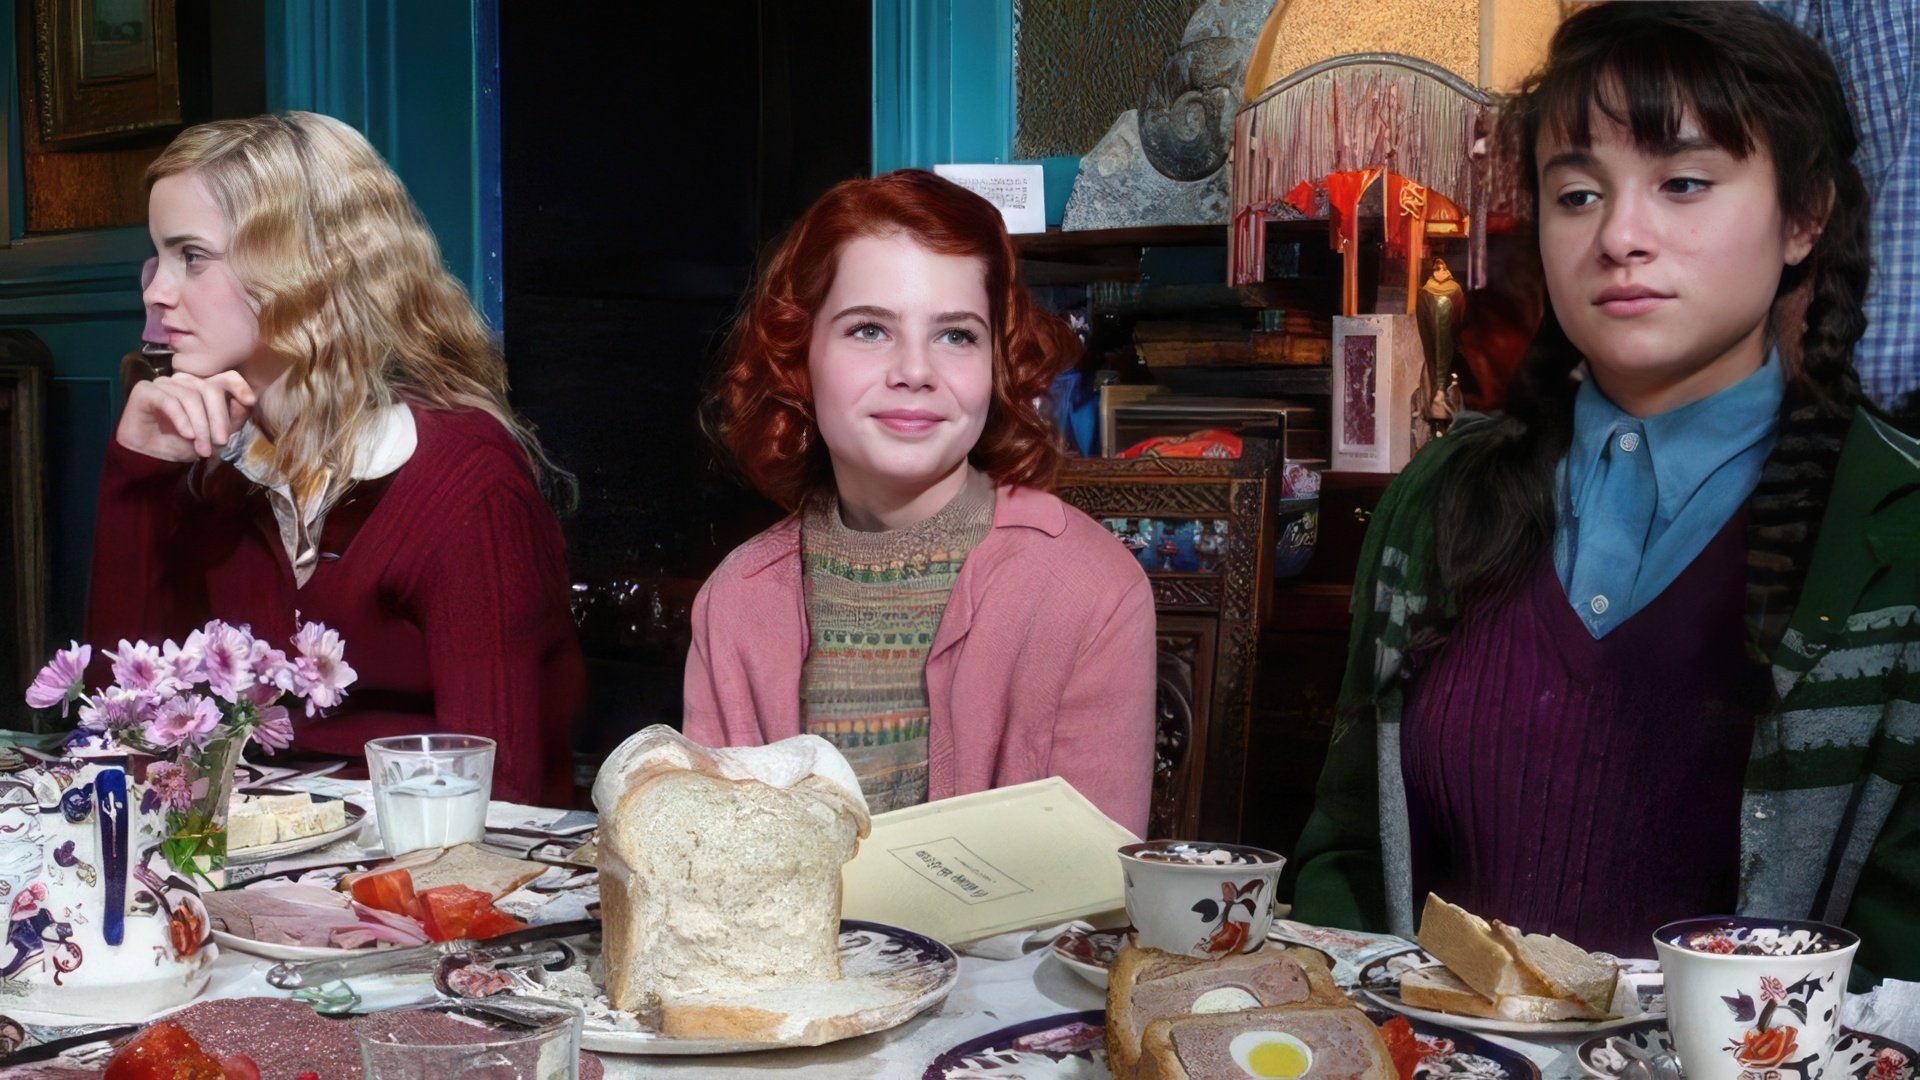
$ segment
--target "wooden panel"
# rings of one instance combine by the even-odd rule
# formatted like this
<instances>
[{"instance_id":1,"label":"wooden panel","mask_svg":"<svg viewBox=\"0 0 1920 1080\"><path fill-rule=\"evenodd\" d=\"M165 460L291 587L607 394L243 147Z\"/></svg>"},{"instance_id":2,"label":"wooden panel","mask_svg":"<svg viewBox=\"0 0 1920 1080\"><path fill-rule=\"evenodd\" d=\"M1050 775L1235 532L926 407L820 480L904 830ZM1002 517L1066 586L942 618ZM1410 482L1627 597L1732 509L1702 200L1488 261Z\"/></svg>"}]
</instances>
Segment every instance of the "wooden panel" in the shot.
<instances>
[{"instance_id":1,"label":"wooden panel","mask_svg":"<svg viewBox=\"0 0 1920 1080\"><path fill-rule=\"evenodd\" d=\"M8 612L7 632L0 641L0 670L14 687L26 687L47 658L48 572L46 536L45 439L44 423L51 356L39 338L25 330L0 330L0 498L4 503L7 521L0 531L0 611ZM0 698L0 725L38 731L42 717L28 712L17 690Z\"/></svg>"},{"instance_id":2,"label":"wooden panel","mask_svg":"<svg viewBox=\"0 0 1920 1080\"><path fill-rule=\"evenodd\" d=\"M1206 757L1219 621L1211 616L1162 615L1158 619L1158 686L1156 696L1155 772L1148 833L1149 838L1199 839L1202 782Z\"/></svg>"}]
</instances>

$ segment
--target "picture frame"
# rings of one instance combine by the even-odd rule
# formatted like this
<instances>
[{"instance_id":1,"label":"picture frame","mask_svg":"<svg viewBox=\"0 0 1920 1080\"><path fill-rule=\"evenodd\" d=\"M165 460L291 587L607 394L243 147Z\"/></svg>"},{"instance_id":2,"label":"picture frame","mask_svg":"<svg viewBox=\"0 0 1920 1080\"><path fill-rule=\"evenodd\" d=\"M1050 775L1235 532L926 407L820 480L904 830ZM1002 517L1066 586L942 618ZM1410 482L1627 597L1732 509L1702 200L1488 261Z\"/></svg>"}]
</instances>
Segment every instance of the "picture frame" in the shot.
<instances>
[{"instance_id":1,"label":"picture frame","mask_svg":"<svg viewBox=\"0 0 1920 1080\"><path fill-rule=\"evenodd\" d=\"M1417 408L1424 358L1415 315L1398 314L1336 317L1333 321L1332 426L1331 464L1335 471L1394 473L1403 470L1422 441L1416 436Z\"/></svg>"},{"instance_id":2,"label":"picture frame","mask_svg":"<svg viewBox=\"0 0 1920 1080\"><path fill-rule=\"evenodd\" d=\"M176 32L176 0L33 0L33 66L38 100L37 121L41 146L49 148L78 147L170 133L183 125Z\"/></svg>"}]
</instances>

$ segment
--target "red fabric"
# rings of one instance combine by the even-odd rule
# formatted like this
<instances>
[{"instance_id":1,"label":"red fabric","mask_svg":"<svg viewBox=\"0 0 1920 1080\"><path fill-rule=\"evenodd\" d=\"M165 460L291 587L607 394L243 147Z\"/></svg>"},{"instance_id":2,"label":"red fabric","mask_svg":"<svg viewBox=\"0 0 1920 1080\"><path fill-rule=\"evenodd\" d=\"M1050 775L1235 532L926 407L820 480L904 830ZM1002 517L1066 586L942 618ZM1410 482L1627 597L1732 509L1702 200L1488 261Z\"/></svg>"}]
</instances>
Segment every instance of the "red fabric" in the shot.
<instances>
[{"instance_id":1,"label":"red fabric","mask_svg":"<svg viewBox=\"0 0 1920 1080\"><path fill-rule=\"evenodd\" d=\"M1281 201L1291 205L1303 216L1311 215L1314 207L1315 195L1315 189L1313 183L1309 181L1302 181L1286 194Z\"/></svg>"},{"instance_id":2,"label":"red fabric","mask_svg":"<svg viewBox=\"0 0 1920 1080\"><path fill-rule=\"evenodd\" d=\"M548 806L572 805L570 726L584 693L584 667L568 606L569 585L559 524L535 485L524 454L503 425L482 410L447 412L413 407L419 441L413 457L389 478L358 486L328 516L319 564L305 587L298 589L267 498L228 463L191 466L162 462L110 442L101 487L88 615L88 641L110 649L121 639L176 640L214 616L241 625L284 649L299 621L320 621L339 631L358 679L335 714L315 719L296 718L297 748L358 757L370 737L443 731L479 734L497 740L493 797Z\"/></svg>"},{"instance_id":3,"label":"red fabric","mask_svg":"<svg viewBox=\"0 0 1920 1080\"><path fill-rule=\"evenodd\" d=\"M1330 244L1334 250L1341 250L1344 243L1357 243L1357 204L1365 191L1381 170L1375 169L1364 169L1328 174L1324 179L1332 215Z\"/></svg>"}]
</instances>

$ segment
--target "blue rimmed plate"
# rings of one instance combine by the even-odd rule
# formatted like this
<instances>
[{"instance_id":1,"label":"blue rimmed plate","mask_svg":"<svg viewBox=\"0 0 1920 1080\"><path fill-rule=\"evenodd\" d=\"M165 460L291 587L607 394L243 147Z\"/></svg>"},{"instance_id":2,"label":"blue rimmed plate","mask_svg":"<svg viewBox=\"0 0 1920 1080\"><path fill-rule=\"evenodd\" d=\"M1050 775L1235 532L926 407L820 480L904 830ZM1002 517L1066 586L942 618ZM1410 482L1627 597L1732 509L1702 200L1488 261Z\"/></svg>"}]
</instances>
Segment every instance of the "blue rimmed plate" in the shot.
<instances>
[{"instance_id":1,"label":"blue rimmed plate","mask_svg":"<svg viewBox=\"0 0 1920 1080\"><path fill-rule=\"evenodd\" d=\"M1577 1049L1576 1056L1583 1071L1595 1080L1618 1080L1626 1065L1633 1059L1653 1059L1671 1055L1673 1050L1666 1020L1651 1019L1587 1040ZM1881 1036L1842 1029L1833 1061L1843 1071L1827 1074L1857 1080L1915 1080L1916 1056L1912 1048Z\"/></svg>"},{"instance_id":2,"label":"blue rimmed plate","mask_svg":"<svg viewBox=\"0 0 1920 1080\"><path fill-rule=\"evenodd\" d=\"M923 1072L923 1080L1108 1080L1104 1042L1104 1011L1095 1010L1051 1016L1006 1027L961 1043L942 1054ZM1414 1073L1415 1080L1469 1077L1473 1080L1541 1080L1538 1068L1523 1055L1462 1030L1407 1017L1423 1056ZM1367 1008L1364 1012L1378 1025L1392 1021L1394 1013Z\"/></svg>"}]
</instances>

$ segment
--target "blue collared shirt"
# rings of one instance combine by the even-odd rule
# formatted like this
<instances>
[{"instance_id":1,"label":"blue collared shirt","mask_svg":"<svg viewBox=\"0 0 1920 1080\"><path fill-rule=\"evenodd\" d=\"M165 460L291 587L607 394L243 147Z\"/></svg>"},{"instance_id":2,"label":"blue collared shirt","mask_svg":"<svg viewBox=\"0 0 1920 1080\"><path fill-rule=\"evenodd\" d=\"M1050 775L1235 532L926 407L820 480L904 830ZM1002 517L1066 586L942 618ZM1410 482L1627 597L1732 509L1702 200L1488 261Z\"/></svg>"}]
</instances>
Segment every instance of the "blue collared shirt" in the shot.
<instances>
[{"instance_id":1,"label":"blue collared shirt","mask_svg":"<svg viewBox=\"0 0 1920 1080\"><path fill-rule=\"evenodd\" d=\"M1555 536L1555 565L1571 605L1595 639L1603 637L1649 603L1679 576L1752 493L1775 439L1784 385L1778 356L1770 355L1756 372L1711 396L1654 417L1635 418L1611 403L1589 377L1576 394L1572 443L1557 472L1560 504Z\"/></svg>"}]
</instances>

